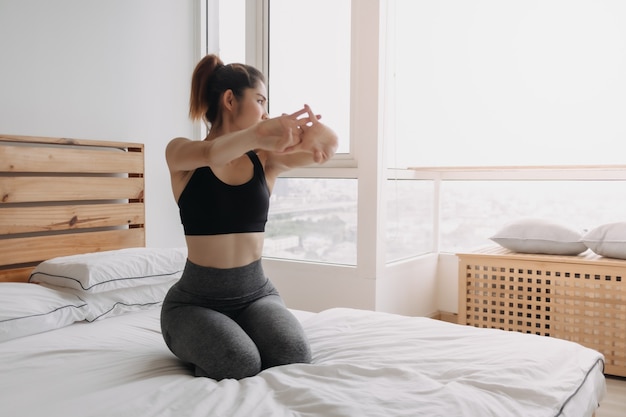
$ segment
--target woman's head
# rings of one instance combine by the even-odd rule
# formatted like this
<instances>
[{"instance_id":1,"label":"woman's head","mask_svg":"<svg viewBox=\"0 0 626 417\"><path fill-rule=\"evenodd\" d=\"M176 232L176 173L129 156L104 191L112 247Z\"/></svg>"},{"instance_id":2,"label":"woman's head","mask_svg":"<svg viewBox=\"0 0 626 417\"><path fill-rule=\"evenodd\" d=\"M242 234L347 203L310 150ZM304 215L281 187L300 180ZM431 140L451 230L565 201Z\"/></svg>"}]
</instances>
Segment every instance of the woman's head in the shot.
<instances>
[{"instance_id":1,"label":"woman's head","mask_svg":"<svg viewBox=\"0 0 626 417\"><path fill-rule=\"evenodd\" d=\"M190 117L194 120L204 120L214 126L222 124L224 94L230 91L235 100L241 101L251 89L265 88L265 79L262 73L252 66L237 63L225 65L217 55L206 55L197 65L192 76L190 103Z\"/></svg>"}]
</instances>

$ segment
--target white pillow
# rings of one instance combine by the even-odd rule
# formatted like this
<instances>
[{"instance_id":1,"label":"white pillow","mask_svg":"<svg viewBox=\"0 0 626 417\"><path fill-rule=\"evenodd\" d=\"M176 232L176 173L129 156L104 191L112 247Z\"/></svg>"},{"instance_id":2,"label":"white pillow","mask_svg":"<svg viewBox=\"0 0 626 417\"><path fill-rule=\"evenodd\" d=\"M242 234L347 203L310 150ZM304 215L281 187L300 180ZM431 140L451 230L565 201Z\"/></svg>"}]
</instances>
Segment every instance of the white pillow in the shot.
<instances>
[{"instance_id":1,"label":"white pillow","mask_svg":"<svg viewBox=\"0 0 626 417\"><path fill-rule=\"evenodd\" d=\"M85 320L87 309L86 303L77 296L34 284L24 283L12 283L2 282L0 286L0 342L47 331L67 326L77 321Z\"/></svg>"},{"instance_id":2,"label":"white pillow","mask_svg":"<svg viewBox=\"0 0 626 417\"><path fill-rule=\"evenodd\" d=\"M81 299L85 301L88 307L84 318L89 322L112 317L132 312L157 308L161 306L169 288L173 285L173 282L165 282L159 284L131 287L118 289L105 292L91 293L78 290L67 290L79 295Z\"/></svg>"},{"instance_id":3,"label":"white pillow","mask_svg":"<svg viewBox=\"0 0 626 417\"><path fill-rule=\"evenodd\" d=\"M186 248L146 248L142 247L90 253L54 258L40 263L32 272L29 281L61 287L71 288L94 293L108 291L116 289L174 281L180 278L186 262Z\"/></svg>"},{"instance_id":4,"label":"white pillow","mask_svg":"<svg viewBox=\"0 0 626 417\"><path fill-rule=\"evenodd\" d=\"M545 220L537 219L523 219L506 225L490 238L493 241L506 248L515 252L524 253L561 255L577 255L583 252L587 249L586 245L582 242L582 234L565 226Z\"/></svg>"},{"instance_id":5,"label":"white pillow","mask_svg":"<svg viewBox=\"0 0 626 417\"><path fill-rule=\"evenodd\" d=\"M626 222L618 222L601 225L595 228L586 233L583 237L584 244L595 253L602 256L621 259L626 259Z\"/></svg>"}]
</instances>

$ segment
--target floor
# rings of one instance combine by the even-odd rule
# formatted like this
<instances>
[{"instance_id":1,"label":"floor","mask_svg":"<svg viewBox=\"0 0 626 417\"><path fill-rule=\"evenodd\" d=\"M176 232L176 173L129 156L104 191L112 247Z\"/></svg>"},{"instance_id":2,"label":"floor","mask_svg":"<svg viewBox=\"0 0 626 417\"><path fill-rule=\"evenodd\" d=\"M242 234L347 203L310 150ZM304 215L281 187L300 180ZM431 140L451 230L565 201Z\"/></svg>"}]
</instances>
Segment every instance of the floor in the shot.
<instances>
[{"instance_id":1,"label":"floor","mask_svg":"<svg viewBox=\"0 0 626 417\"><path fill-rule=\"evenodd\" d=\"M594 417L622 417L626 416L626 378L621 378L607 377L606 381L607 383L607 394L601 404Z\"/></svg>"}]
</instances>

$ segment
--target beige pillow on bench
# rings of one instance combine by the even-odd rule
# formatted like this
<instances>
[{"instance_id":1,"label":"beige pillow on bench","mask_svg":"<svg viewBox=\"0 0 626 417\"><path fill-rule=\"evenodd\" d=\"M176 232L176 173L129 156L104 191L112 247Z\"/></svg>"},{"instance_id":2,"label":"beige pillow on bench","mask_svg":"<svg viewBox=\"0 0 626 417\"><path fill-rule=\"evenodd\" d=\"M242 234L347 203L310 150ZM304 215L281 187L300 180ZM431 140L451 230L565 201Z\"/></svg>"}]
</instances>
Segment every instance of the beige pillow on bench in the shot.
<instances>
[{"instance_id":1,"label":"beige pillow on bench","mask_svg":"<svg viewBox=\"0 0 626 417\"><path fill-rule=\"evenodd\" d=\"M587 246L582 242L582 234L565 226L545 220L539 219L523 219L508 224L503 227L489 239L512 251L520 253L561 255L577 255L587 250Z\"/></svg>"}]
</instances>

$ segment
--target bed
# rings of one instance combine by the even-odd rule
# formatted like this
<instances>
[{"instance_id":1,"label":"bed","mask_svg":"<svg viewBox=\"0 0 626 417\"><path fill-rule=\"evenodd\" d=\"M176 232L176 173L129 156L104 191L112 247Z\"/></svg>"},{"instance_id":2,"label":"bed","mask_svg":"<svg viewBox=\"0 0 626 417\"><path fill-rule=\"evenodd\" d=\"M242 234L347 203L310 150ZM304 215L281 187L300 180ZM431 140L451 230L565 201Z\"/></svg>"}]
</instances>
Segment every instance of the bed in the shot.
<instances>
[{"instance_id":1,"label":"bed","mask_svg":"<svg viewBox=\"0 0 626 417\"><path fill-rule=\"evenodd\" d=\"M190 369L169 352L161 337L159 322L160 302L166 290L179 278L185 258L185 248L145 248L143 145L134 143L42 138L0 135L0 318L0 413L9 416L494 416L559 416L580 417L593 415L605 392L604 357L598 352L572 342L530 334L464 326L431 319L338 307L317 313L294 310L311 342L314 362L271 368L250 379L218 381L193 377Z\"/></svg>"}]
</instances>

